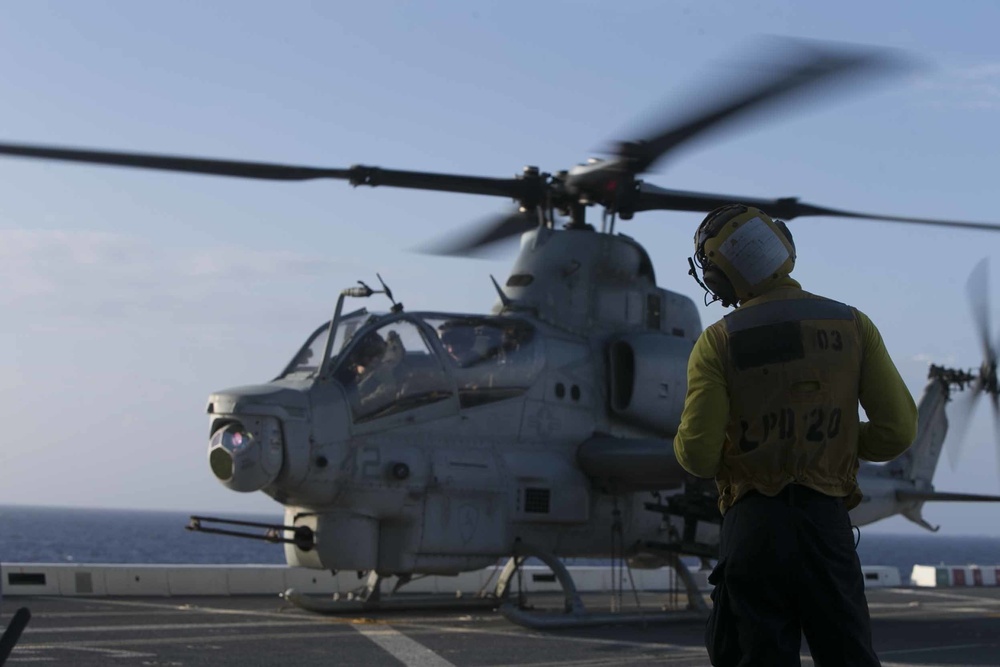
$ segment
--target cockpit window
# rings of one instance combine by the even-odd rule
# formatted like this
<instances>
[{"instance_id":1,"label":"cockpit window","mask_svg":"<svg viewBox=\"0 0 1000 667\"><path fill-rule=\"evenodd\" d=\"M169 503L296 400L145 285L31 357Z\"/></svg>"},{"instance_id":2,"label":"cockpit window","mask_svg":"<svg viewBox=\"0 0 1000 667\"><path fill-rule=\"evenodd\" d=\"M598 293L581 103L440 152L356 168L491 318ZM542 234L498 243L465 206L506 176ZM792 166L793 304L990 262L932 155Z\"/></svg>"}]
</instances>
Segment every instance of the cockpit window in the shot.
<instances>
[{"instance_id":1,"label":"cockpit window","mask_svg":"<svg viewBox=\"0 0 1000 667\"><path fill-rule=\"evenodd\" d=\"M333 376L345 389L355 422L367 421L446 399L452 395L449 382L438 360L428 345L416 324L407 320L397 320L362 334L351 346L343 359L338 360Z\"/></svg>"},{"instance_id":2,"label":"cockpit window","mask_svg":"<svg viewBox=\"0 0 1000 667\"><path fill-rule=\"evenodd\" d=\"M526 392L540 371L543 363L540 347L535 340L535 329L528 323L517 319L489 317L457 317L453 318L427 318L426 322L437 331L442 348L457 380L461 407L471 407L516 396Z\"/></svg>"},{"instance_id":3,"label":"cockpit window","mask_svg":"<svg viewBox=\"0 0 1000 667\"><path fill-rule=\"evenodd\" d=\"M322 361L329 332L329 321L317 328L278 379L294 375L307 377L315 374ZM364 312L359 312L347 316L341 319L334 338L334 344L331 349L331 356L336 356L350 340L358 328L363 325L370 316Z\"/></svg>"}]
</instances>

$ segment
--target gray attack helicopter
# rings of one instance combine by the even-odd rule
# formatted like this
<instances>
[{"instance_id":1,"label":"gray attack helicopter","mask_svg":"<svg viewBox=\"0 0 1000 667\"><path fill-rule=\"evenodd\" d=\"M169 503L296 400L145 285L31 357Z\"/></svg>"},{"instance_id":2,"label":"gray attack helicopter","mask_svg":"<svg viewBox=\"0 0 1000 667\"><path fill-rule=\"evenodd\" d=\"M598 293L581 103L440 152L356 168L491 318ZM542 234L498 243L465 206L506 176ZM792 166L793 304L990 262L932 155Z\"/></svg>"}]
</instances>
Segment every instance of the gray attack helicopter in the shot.
<instances>
[{"instance_id":1,"label":"gray attack helicopter","mask_svg":"<svg viewBox=\"0 0 1000 667\"><path fill-rule=\"evenodd\" d=\"M702 329L697 307L689 297L657 286L650 257L638 242L615 231L615 222L651 210L705 212L736 200L786 220L807 216L841 217L1000 231L996 224L866 214L806 204L795 198L765 199L663 189L638 178L674 150L723 126L840 84L894 68L891 60L876 52L798 45L777 70L714 99L689 116L663 123L643 139L616 144L611 156L550 174L529 166L513 179L356 167L337 169L0 143L3 155L269 180L340 179L356 186L390 186L514 199L518 208L443 249L458 255L521 234L520 253L491 313L405 312L383 282L377 290L363 284L342 290L332 319L319 326L274 381L215 392L208 398L210 471L223 485L238 492L264 492L285 507L284 523L275 525L193 516L191 529L283 542L289 565L369 574L358 599L369 608L390 601L379 596L383 579L395 576L397 589L416 576L451 574L485 568L509 557L493 597L510 619L530 626L542 623L507 600L514 572L530 556L547 564L564 587L567 612L556 623L576 625L609 620L585 612L562 558L587 557L626 561L636 567L677 567L696 612L705 607L682 556L715 557L720 523L713 484L687 476L675 460L670 441L677 429L685 395L687 357ZM1000 497L937 492L931 482L948 428L945 406L957 389L988 396L998 414L997 347L991 341L985 298L985 266L973 275L974 310L985 359L977 373L931 366L929 382L919 403L919 433L908 453L888 465L862 464L859 477L865 500L851 515L860 526L898 513L930 529L920 512L926 501L999 501ZM344 301L384 293L393 304L387 313L345 312ZM329 612L338 604L289 592L287 598L306 608ZM589 206L603 211L599 230L585 220Z\"/></svg>"}]
</instances>

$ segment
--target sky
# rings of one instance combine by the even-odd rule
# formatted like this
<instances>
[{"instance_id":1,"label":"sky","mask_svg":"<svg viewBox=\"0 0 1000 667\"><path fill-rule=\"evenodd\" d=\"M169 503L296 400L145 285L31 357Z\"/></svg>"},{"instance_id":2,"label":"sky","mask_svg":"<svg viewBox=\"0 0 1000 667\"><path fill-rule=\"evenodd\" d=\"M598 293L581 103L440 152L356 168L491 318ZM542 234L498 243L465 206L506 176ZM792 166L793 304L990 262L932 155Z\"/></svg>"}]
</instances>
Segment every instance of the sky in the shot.
<instances>
[{"instance_id":1,"label":"sky","mask_svg":"<svg viewBox=\"0 0 1000 667\"><path fill-rule=\"evenodd\" d=\"M761 197L797 196L818 205L875 213L1000 222L995 191L1000 158L1000 46L995 37L1000 8L995 2L744 2L690 1L317 2L185 1L164 2L0 2L0 140L337 167L359 163L393 168L505 177L530 164L551 172L578 164L618 139L634 138L655 119L679 114L737 81L779 36L818 39L889 48L914 65L897 76L768 116L684 148L644 178L661 187ZM482 259L441 258L413 252L429 241L458 235L472 223L508 209L503 199L350 186L342 182L271 183L0 158L0 411L7 435L0 451L0 504L194 510L202 513L275 512L281 508L264 495L229 492L214 480L207 465L206 397L215 389L266 382L281 370L311 330L331 315L338 291L380 273L407 308L487 313L496 298L488 276L505 277L516 250L511 244ZM852 304L872 316L911 391L919 398L930 362L978 367L980 354L965 294L966 277L980 258L993 260L992 294L998 294L1000 234L821 218L792 221L799 257L794 275L808 289ZM721 306L701 307L701 289L686 275L691 239L702 214L654 212L617 226L648 248L661 286L695 298L705 325L723 315ZM968 426L967 452L954 469L943 456L934 483L939 490L999 494L997 442L985 400ZM1000 506L926 505L924 516L945 534L1000 535ZM896 517L867 530L916 533L922 530Z\"/></svg>"}]
</instances>

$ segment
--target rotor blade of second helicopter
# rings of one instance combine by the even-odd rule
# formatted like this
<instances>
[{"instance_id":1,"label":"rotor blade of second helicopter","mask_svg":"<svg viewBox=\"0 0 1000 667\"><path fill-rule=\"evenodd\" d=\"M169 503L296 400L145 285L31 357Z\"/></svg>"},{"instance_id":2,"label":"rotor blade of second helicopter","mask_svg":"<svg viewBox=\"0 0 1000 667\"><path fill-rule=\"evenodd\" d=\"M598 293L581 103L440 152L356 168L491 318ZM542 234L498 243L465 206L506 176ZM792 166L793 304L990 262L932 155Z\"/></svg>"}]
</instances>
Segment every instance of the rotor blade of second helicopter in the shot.
<instances>
[{"instance_id":1,"label":"rotor blade of second helicopter","mask_svg":"<svg viewBox=\"0 0 1000 667\"><path fill-rule=\"evenodd\" d=\"M996 352L993 348L990 338L991 334L989 302L989 263L988 258L984 257L975 266L969 276L966 286L966 292L977 335L980 341L984 361L989 364L995 361Z\"/></svg>"},{"instance_id":2,"label":"rotor blade of second helicopter","mask_svg":"<svg viewBox=\"0 0 1000 667\"><path fill-rule=\"evenodd\" d=\"M956 471L965 449L970 425L982 392L980 383L977 377L966 391L952 399L949 420L950 429L947 440L947 450L949 461L952 471Z\"/></svg>"},{"instance_id":3,"label":"rotor blade of second helicopter","mask_svg":"<svg viewBox=\"0 0 1000 667\"><path fill-rule=\"evenodd\" d=\"M803 203L794 198L763 199L757 198L671 190L661 188L642 182L636 201L635 211L658 210L671 210L701 212L708 212L725 205L733 203L739 203L758 208L776 218L791 220L798 217L815 216L837 217L949 227L954 227L993 231L1000 231L1000 224L990 223L892 216L845 211Z\"/></svg>"},{"instance_id":4,"label":"rotor blade of second helicopter","mask_svg":"<svg viewBox=\"0 0 1000 667\"><path fill-rule=\"evenodd\" d=\"M996 394L991 394L993 414L994 443L996 446L997 468L998 476L1000 476L1000 395Z\"/></svg>"},{"instance_id":5,"label":"rotor blade of second helicopter","mask_svg":"<svg viewBox=\"0 0 1000 667\"><path fill-rule=\"evenodd\" d=\"M348 180L352 185L384 186L508 197L521 200L531 194L529 182L524 179L483 177L385 169L357 164L347 169L314 167L246 161L223 160L191 157L106 151L20 144L0 143L0 155L177 172L264 180L301 181L320 179Z\"/></svg>"}]
</instances>

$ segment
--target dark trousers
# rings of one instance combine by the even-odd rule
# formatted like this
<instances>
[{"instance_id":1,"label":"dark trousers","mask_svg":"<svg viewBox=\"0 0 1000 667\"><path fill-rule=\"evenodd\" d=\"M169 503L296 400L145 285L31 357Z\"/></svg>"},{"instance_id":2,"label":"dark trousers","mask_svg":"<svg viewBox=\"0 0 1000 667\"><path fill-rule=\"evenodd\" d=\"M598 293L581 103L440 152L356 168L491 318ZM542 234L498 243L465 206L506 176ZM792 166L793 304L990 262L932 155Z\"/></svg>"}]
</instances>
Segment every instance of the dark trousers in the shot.
<instances>
[{"instance_id":1,"label":"dark trousers","mask_svg":"<svg viewBox=\"0 0 1000 667\"><path fill-rule=\"evenodd\" d=\"M805 637L817 667L876 666L880 664L872 648L870 618L864 591L864 582L847 511L842 501L801 486L791 485L774 498L751 492L728 510L723 519L719 563L712 580L721 583L712 599L729 609L727 615L716 620L732 638L733 652L716 663L719 667L741 666L798 667L802 633Z\"/></svg>"}]
</instances>

